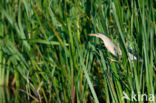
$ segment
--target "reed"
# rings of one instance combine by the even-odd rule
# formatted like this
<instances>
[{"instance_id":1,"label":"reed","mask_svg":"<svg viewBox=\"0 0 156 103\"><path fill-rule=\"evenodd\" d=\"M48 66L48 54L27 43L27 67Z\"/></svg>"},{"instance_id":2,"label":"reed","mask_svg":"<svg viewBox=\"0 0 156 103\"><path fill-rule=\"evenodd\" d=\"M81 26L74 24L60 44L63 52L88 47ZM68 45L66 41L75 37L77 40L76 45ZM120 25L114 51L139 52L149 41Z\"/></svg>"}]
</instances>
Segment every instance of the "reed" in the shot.
<instances>
[{"instance_id":1,"label":"reed","mask_svg":"<svg viewBox=\"0 0 156 103\"><path fill-rule=\"evenodd\" d=\"M155 0L142 0L138 1L134 0L75 0L72 1L68 0L1 0L0 3L0 85L5 85L9 87L14 87L19 91L18 95L14 99L4 100L6 101L13 100L18 101L18 99L22 102L20 99L20 93L24 93L23 100L31 102L70 102L74 103L87 102L128 103L132 101L123 98L124 93L126 93L128 97L132 98L132 92L138 95L147 94L148 98L156 92L156 83L154 82L156 79L155 71L156 63L156 46L154 45L156 42L156 28L155 19L156 15ZM96 38L89 37L88 34L93 33L97 33L99 32L104 33L115 43L121 46L122 53L122 57L115 57L108 52L106 48L103 47L100 40ZM137 55L143 59L143 62L136 61L130 62L128 58L128 48L132 49ZM137 102L142 103L146 101L138 98L132 102ZM155 103L155 99L151 102Z\"/></svg>"}]
</instances>

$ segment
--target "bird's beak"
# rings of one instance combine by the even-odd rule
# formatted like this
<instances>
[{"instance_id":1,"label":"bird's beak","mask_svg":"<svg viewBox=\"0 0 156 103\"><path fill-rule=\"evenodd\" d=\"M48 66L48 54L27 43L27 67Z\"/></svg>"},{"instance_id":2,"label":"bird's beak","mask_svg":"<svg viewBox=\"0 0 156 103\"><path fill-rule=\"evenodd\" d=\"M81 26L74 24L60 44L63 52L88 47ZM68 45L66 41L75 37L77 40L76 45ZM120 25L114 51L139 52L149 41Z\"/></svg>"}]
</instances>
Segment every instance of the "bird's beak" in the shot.
<instances>
[{"instance_id":1,"label":"bird's beak","mask_svg":"<svg viewBox=\"0 0 156 103\"><path fill-rule=\"evenodd\" d=\"M89 36L98 36L98 34L89 34Z\"/></svg>"}]
</instances>

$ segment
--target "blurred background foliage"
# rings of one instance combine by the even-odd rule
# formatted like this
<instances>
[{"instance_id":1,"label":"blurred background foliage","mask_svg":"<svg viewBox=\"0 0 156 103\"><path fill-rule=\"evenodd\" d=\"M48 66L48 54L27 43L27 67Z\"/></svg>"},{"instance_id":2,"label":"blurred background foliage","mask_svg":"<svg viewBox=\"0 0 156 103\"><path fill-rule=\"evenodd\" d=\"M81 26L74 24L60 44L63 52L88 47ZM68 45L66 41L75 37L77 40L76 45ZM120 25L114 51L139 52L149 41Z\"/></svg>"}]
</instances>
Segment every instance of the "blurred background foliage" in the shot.
<instances>
[{"instance_id":1,"label":"blurred background foliage","mask_svg":"<svg viewBox=\"0 0 156 103\"><path fill-rule=\"evenodd\" d=\"M14 88L10 91L5 91L0 93L2 102L23 102L25 101L34 103L35 102L70 102L74 103L87 102L97 102L130 103L131 101L122 99L124 91L130 98L132 91L137 94L148 94L148 95L156 93L156 74L155 76L156 68L156 23L155 25L156 17L156 0L1 0L0 3L0 85L5 87ZM121 46L123 54L122 58L115 57L108 53L106 48L104 48L99 39L87 36L91 33L97 33L99 32L103 33L113 40L114 43ZM143 59L143 62L136 61L130 62L127 55L127 48L132 49L139 57Z\"/></svg>"}]
</instances>

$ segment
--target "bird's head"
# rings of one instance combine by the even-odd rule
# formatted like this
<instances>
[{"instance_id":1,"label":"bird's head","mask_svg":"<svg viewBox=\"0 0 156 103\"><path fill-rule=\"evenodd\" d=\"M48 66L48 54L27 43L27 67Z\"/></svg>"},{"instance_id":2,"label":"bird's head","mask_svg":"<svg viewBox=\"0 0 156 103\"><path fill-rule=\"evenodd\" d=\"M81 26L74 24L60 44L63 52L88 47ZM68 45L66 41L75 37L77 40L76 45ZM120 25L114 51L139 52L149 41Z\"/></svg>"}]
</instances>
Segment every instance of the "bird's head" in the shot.
<instances>
[{"instance_id":1,"label":"bird's head","mask_svg":"<svg viewBox=\"0 0 156 103\"><path fill-rule=\"evenodd\" d=\"M101 37L100 36L104 34L98 33L95 34L89 34L89 36Z\"/></svg>"}]
</instances>

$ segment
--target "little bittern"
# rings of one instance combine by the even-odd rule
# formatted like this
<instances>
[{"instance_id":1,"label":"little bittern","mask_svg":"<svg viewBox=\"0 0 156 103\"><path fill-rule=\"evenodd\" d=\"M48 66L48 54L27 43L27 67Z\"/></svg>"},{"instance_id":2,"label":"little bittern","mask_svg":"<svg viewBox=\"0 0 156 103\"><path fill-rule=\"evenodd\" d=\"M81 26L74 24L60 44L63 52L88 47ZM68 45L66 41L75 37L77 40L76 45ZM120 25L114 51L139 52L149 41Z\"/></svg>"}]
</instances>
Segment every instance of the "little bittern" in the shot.
<instances>
[{"instance_id":1,"label":"little bittern","mask_svg":"<svg viewBox=\"0 0 156 103\"><path fill-rule=\"evenodd\" d=\"M89 34L89 36L94 36L99 38L102 39L103 42L108 51L114 55L115 56L120 55L118 56L122 56L122 52L119 46L117 46L111 41L112 40L103 34L101 33L97 33L95 34ZM129 51L128 54L130 58L130 60L137 60L137 57L131 53ZM139 61L142 61L142 59L139 59Z\"/></svg>"}]
</instances>

